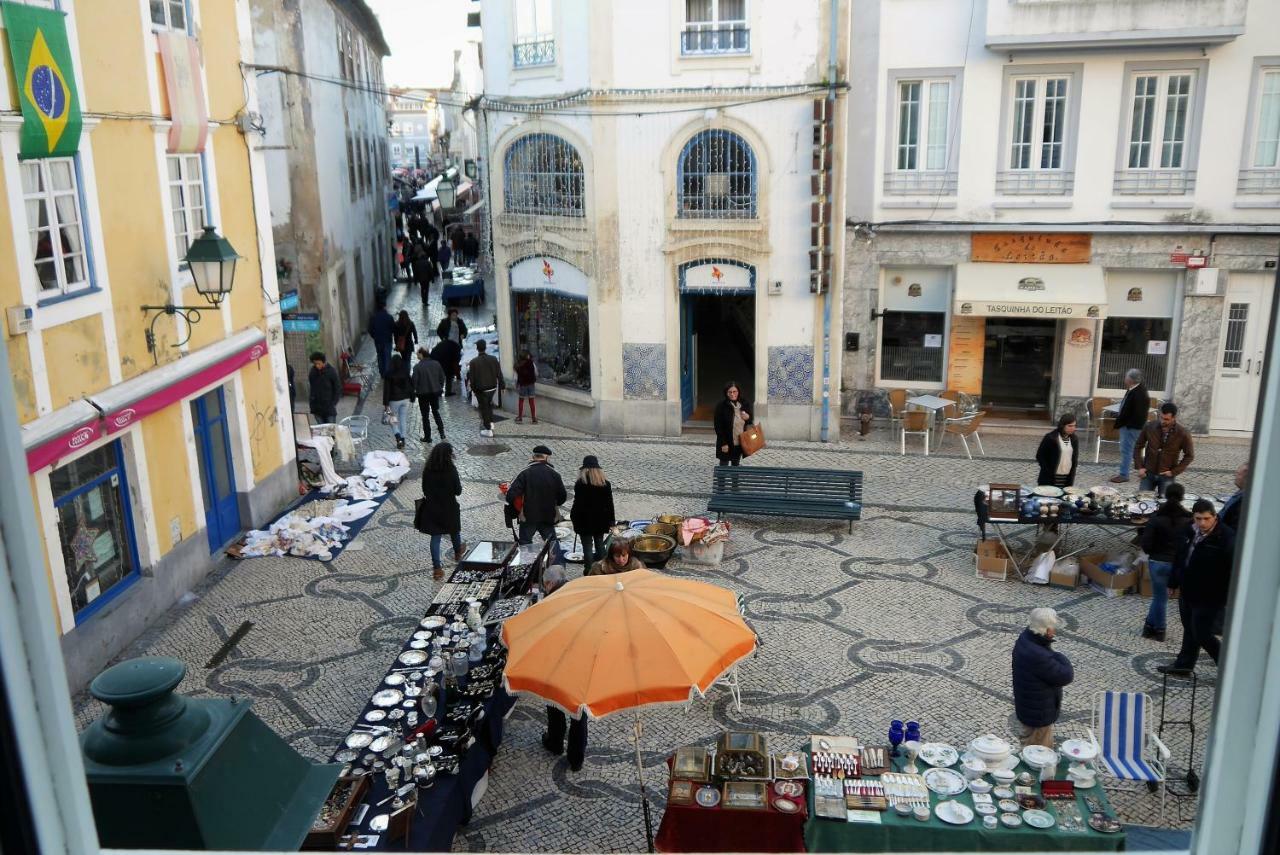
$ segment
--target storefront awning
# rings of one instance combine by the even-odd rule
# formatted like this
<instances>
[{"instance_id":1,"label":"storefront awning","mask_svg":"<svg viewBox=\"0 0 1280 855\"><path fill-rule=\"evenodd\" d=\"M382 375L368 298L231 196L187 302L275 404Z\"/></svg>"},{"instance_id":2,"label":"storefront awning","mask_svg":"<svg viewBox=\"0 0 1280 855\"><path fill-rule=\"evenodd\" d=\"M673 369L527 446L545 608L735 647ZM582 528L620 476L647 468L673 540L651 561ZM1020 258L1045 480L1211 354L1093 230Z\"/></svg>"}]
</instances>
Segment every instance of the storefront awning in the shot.
<instances>
[{"instance_id":1,"label":"storefront awning","mask_svg":"<svg viewBox=\"0 0 1280 855\"><path fill-rule=\"evenodd\" d=\"M86 401L81 398L23 425L21 431L23 445L28 461L28 471L33 472L99 438L104 431L99 411Z\"/></svg>"},{"instance_id":2,"label":"storefront awning","mask_svg":"<svg viewBox=\"0 0 1280 855\"><path fill-rule=\"evenodd\" d=\"M1018 317L1049 319L1064 318L1105 318L1107 314L1107 291L1102 267L1088 264L1034 264L962 263L957 265L954 310L955 315Z\"/></svg>"}]
</instances>

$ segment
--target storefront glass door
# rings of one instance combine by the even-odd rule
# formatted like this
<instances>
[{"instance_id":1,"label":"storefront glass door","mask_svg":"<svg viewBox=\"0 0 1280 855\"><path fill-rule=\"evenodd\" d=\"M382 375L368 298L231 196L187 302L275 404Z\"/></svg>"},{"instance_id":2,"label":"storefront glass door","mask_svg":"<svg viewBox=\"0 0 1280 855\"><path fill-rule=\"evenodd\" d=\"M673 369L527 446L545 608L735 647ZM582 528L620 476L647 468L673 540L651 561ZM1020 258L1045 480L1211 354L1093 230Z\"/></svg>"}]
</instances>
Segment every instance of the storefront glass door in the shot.
<instances>
[{"instance_id":1,"label":"storefront glass door","mask_svg":"<svg viewBox=\"0 0 1280 855\"><path fill-rule=\"evenodd\" d=\"M1261 382L1270 306L1270 277L1262 274L1233 274L1227 291L1210 422L1211 430L1238 431L1253 431Z\"/></svg>"},{"instance_id":2,"label":"storefront glass door","mask_svg":"<svg viewBox=\"0 0 1280 855\"><path fill-rule=\"evenodd\" d=\"M211 552L216 551L240 532L240 517L233 469L227 417L223 388L219 387L190 402L204 504L207 533Z\"/></svg>"},{"instance_id":3,"label":"storefront glass door","mask_svg":"<svg viewBox=\"0 0 1280 855\"><path fill-rule=\"evenodd\" d=\"M982 397L984 406L993 409L1025 412L1048 411L1053 373L1056 321L1034 319L987 317L985 327L985 350L983 364Z\"/></svg>"}]
</instances>

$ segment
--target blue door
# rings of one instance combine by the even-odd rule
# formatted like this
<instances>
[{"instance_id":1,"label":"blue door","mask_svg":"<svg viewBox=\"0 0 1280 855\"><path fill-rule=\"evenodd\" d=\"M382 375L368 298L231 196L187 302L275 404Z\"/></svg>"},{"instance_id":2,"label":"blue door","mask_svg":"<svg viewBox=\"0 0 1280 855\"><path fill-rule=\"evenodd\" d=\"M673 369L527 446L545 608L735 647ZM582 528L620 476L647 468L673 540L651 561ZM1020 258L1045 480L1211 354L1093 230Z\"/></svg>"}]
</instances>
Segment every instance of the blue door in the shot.
<instances>
[{"instance_id":1,"label":"blue door","mask_svg":"<svg viewBox=\"0 0 1280 855\"><path fill-rule=\"evenodd\" d=\"M215 552L240 533L240 519L229 436L228 421L223 388L219 387L191 401L192 415L205 511L206 526L211 552Z\"/></svg>"},{"instance_id":2,"label":"blue door","mask_svg":"<svg viewBox=\"0 0 1280 855\"><path fill-rule=\"evenodd\" d=\"M681 327L680 342L680 385L682 416L682 421L689 421L694 409L694 382L696 354L693 319L694 303L690 295L681 295L680 323Z\"/></svg>"}]
</instances>

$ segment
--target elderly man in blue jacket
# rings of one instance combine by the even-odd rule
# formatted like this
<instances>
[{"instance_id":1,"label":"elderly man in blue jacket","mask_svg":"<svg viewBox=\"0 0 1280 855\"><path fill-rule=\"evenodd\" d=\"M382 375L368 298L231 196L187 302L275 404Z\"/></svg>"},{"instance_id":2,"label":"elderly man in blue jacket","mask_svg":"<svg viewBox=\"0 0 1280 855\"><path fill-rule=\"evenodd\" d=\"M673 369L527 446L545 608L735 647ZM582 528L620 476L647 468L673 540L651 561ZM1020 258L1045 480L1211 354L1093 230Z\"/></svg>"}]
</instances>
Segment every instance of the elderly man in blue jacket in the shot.
<instances>
[{"instance_id":1,"label":"elderly man in blue jacket","mask_svg":"<svg viewBox=\"0 0 1280 855\"><path fill-rule=\"evenodd\" d=\"M1020 735L1023 745L1033 744L1053 748L1053 726L1060 714L1064 687L1072 682L1074 677L1072 665L1066 656L1051 648L1060 621L1054 609L1048 608L1035 608L1030 614L1028 624L1016 641L1012 655L1012 684L1016 716L1022 728Z\"/></svg>"}]
</instances>

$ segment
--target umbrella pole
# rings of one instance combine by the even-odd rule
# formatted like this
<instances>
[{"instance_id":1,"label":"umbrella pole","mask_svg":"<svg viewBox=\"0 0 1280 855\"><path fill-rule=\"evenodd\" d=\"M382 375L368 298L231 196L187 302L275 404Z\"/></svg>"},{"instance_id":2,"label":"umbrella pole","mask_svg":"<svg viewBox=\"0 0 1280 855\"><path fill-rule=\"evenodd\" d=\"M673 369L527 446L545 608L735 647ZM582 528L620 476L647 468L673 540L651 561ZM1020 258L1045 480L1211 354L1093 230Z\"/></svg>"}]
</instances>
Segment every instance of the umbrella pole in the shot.
<instances>
[{"instance_id":1,"label":"umbrella pole","mask_svg":"<svg viewBox=\"0 0 1280 855\"><path fill-rule=\"evenodd\" d=\"M647 796L647 792L644 780L643 769L640 747L640 739L642 732L641 719L636 712L633 732L637 773L644 817L647 852L654 853L651 811Z\"/></svg>"}]
</instances>

